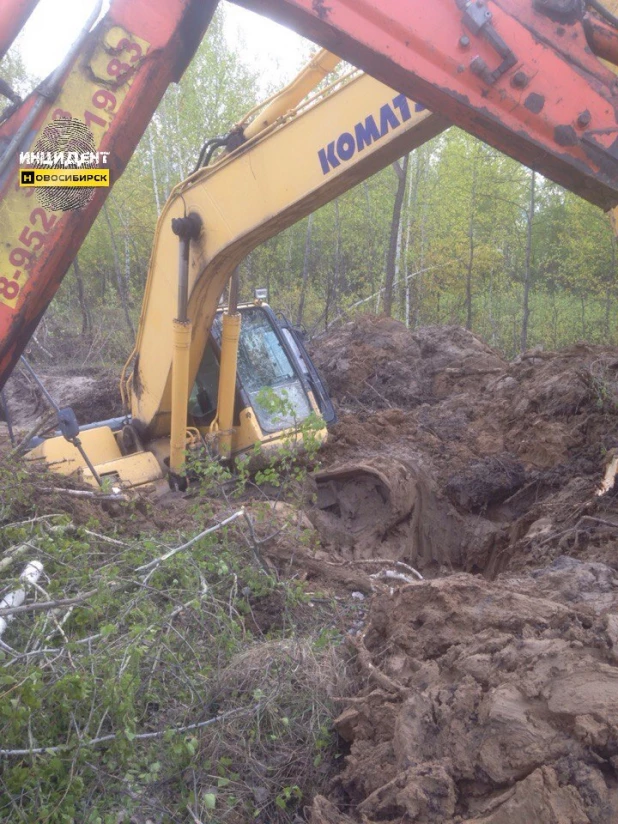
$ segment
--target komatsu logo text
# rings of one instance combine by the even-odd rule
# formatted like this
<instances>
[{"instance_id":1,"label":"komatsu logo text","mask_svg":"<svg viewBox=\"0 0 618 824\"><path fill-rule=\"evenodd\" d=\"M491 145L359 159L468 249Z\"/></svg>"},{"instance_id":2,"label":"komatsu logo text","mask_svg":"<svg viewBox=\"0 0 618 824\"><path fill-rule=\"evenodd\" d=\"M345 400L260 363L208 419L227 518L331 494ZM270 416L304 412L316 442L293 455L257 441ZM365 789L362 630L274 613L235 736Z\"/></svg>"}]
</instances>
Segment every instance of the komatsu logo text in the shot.
<instances>
[{"instance_id":1,"label":"komatsu logo text","mask_svg":"<svg viewBox=\"0 0 618 824\"><path fill-rule=\"evenodd\" d=\"M354 126L354 132L344 132L336 139L318 151L318 156L324 176L333 169L341 165L341 161L348 161L358 152L387 135L389 131L399 127L411 118L410 102L403 94L398 94L390 103L382 106L377 117L371 115ZM426 108L419 104L414 104L416 113Z\"/></svg>"}]
</instances>

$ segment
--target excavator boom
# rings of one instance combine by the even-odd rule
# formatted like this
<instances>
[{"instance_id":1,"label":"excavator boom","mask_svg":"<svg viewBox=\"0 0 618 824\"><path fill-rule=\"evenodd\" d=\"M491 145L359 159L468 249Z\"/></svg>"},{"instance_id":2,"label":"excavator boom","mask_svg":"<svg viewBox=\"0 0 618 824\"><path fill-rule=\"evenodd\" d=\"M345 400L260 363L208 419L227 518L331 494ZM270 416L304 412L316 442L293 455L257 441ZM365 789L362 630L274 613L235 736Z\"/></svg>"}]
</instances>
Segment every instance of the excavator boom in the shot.
<instances>
[{"instance_id":1,"label":"excavator boom","mask_svg":"<svg viewBox=\"0 0 618 824\"><path fill-rule=\"evenodd\" d=\"M222 291L235 267L258 245L434 136L451 124L371 77L361 74L307 107L271 125L216 164L197 172L174 189L157 224L136 347L136 361L132 378L132 420L139 421L146 438L169 434L172 399L172 321L176 314L178 239L172 231L173 220L195 212L203 226L200 237L191 243L188 313L193 328L189 374L190 386L199 368Z\"/></svg>"},{"instance_id":2,"label":"excavator boom","mask_svg":"<svg viewBox=\"0 0 618 824\"><path fill-rule=\"evenodd\" d=\"M582 0L431 0L295 0L233 0L235 3L284 23L481 139L602 208L609 209L618 204L618 84L615 74L594 55L585 31Z\"/></svg>"}]
</instances>

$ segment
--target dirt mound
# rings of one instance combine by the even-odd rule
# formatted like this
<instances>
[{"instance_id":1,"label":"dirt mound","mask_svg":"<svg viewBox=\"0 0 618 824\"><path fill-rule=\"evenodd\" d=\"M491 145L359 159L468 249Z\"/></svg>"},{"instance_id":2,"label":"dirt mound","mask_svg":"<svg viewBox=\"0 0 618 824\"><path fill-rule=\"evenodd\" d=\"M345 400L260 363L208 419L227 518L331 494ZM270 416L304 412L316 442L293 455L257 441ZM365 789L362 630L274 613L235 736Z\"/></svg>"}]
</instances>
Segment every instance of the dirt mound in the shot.
<instances>
[{"instance_id":1,"label":"dirt mound","mask_svg":"<svg viewBox=\"0 0 618 824\"><path fill-rule=\"evenodd\" d=\"M471 381L475 385L480 377L500 374L506 365L502 358L474 335L461 327L425 327L411 334L402 323L385 317L367 315L334 331L314 342L313 353L316 364L324 375L341 408L346 411L365 411L397 407L410 408L465 389Z\"/></svg>"},{"instance_id":2,"label":"dirt mound","mask_svg":"<svg viewBox=\"0 0 618 824\"><path fill-rule=\"evenodd\" d=\"M94 377L82 375L60 375L41 373L39 378L55 402L61 407L69 406L73 408L80 424L85 424L114 417L122 414L118 382L118 375L110 373L102 373ZM17 429L28 428L50 407L31 376L17 368L5 386L5 394L10 415Z\"/></svg>"},{"instance_id":3,"label":"dirt mound","mask_svg":"<svg viewBox=\"0 0 618 824\"><path fill-rule=\"evenodd\" d=\"M495 575L498 571L545 564L566 551L578 557L616 564L614 544L618 531L618 510L613 499L597 499L594 494L603 474L605 457L618 443L618 352L612 348L581 344L557 353L532 350L508 363L470 332L457 327L429 327L411 333L399 322L367 315L313 342L314 356L331 387L341 417L322 456L329 471L383 459L384 455L423 467L423 485L433 489L441 511L475 521L483 537L474 546L465 527L459 553L449 553L455 568ZM402 529L401 521L377 538L376 556L419 561L414 552L402 552L411 542L395 540ZM332 519L324 527L317 521L322 538L335 548L337 528ZM344 548L368 543L349 527ZM602 528L583 516L608 520ZM532 525L547 518L546 529L540 532ZM348 515L355 508L348 500ZM433 555L429 564L441 563Z\"/></svg>"},{"instance_id":4,"label":"dirt mound","mask_svg":"<svg viewBox=\"0 0 618 824\"><path fill-rule=\"evenodd\" d=\"M364 641L357 642L359 662L368 679L366 688L334 723L350 750L329 802L318 798L313 813L312 824L415 821L419 824L532 824L605 824L618 818L618 575L610 567L563 557L548 567L520 577L501 576L494 584L465 574L409 585L395 593L375 597Z\"/></svg>"}]
</instances>

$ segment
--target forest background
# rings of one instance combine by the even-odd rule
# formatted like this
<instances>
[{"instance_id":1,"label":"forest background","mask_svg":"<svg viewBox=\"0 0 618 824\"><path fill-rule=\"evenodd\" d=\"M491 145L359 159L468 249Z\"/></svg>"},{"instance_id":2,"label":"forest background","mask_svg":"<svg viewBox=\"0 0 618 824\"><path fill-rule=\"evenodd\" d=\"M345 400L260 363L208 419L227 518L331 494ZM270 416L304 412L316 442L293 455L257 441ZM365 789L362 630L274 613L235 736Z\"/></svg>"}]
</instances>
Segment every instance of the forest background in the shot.
<instances>
[{"instance_id":1,"label":"forest background","mask_svg":"<svg viewBox=\"0 0 618 824\"><path fill-rule=\"evenodd\" d=\"M430 324L461 324L508 356L536 345L554 349L580 340L615 344L618 329L616 242L606 214L456 128L451 129L253 251L241 265L241 297L250 300L256 287L267 287L270 304L313 335L360 312L386 312L412 328ZM279 80L265 81L243 58L243 46L230 43L223 33L223 9L219 10L197 55L180 83L169 89L120 181L115 186L36 334L30 353L38 360L78 368L110 366L123 361L133 344L157 217L172 187L191 172L204 139L224 134L247 111L283 84ZM29 76L17 47L2 65L2 76L24 95L40 79ZM299 69L309 55L299 54Z\"/></svg>"}]
</instances>

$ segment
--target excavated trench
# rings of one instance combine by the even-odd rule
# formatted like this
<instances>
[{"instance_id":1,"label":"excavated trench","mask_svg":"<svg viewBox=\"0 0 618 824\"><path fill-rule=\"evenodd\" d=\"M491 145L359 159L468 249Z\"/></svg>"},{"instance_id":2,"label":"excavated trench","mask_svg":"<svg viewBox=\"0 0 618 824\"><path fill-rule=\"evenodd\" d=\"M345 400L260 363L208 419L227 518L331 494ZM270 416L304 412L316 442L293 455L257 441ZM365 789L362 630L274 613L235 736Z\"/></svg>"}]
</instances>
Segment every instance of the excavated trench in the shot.
<instances>
[{"instance_id":1,"label":"excavated trench","mask_svg":"<svg viewBox=\"0 0 618 824\"><path fill-rule=\"evenodd\" d=\"M614 349L581 345L559 353L531 352L509 364L474 336L458 328L429 328L411 334L399 324L385 318L363 318L317 342L314 354L339 403L340 421L325 453L325 469L316 476L315 505L307 512L331 556L358 563L374 558L404 561L420 569L426 580L395 584L374 594L366 628L354 641L364 687L334 722L347 752L343 769L326 797L315 798L310 815L313 824L371 824L375 822L434 824L599 824L618 821L618 510L614 495L596 496L604 468L618 442L618 357Z\"/></svg>"}]
</instances>

